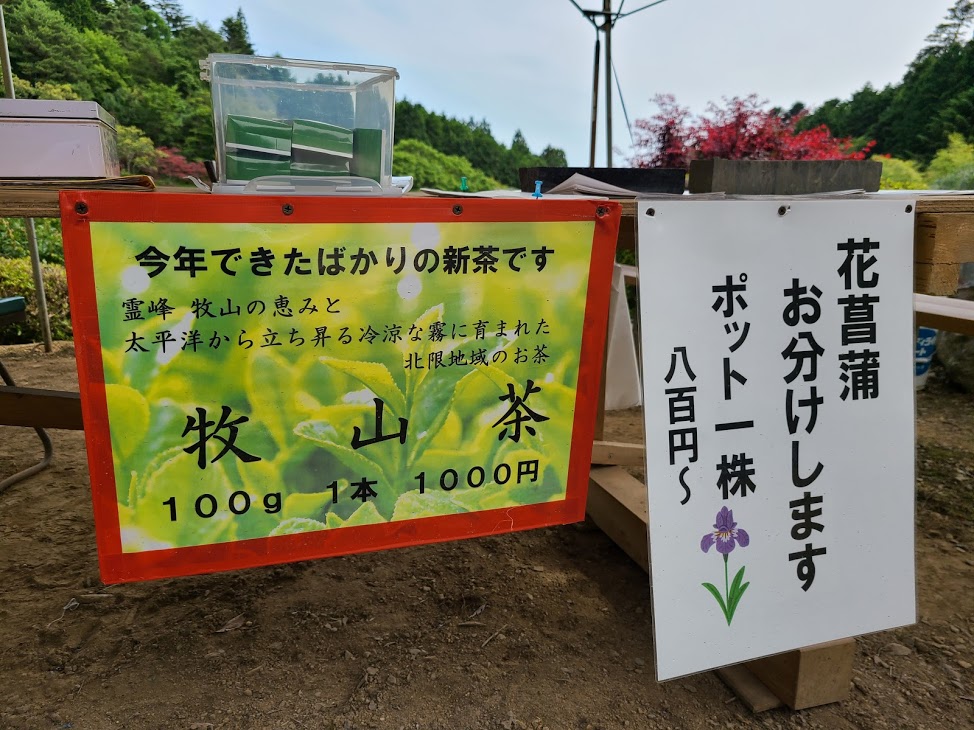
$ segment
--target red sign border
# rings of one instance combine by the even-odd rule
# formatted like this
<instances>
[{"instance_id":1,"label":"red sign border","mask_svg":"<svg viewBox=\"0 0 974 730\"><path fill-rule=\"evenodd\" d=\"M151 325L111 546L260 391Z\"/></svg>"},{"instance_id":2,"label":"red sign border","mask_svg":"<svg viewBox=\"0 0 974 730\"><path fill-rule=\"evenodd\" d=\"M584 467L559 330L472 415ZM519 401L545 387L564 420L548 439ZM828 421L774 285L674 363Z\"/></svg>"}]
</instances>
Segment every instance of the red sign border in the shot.
<instances>
[{"instance_id":1,"label":"red sign border","mask_svg":"<svg viewBox=\"0 0 974 730\"><path fill-rule=\"evenodd\" d=\"M221 195L185 193L148 193L62 190L60 200L66 266L92 492L100 573L105 584L201 574L498 534L579 521L584 518L593 439L603 368L608 308L621 208L618 203L588 199L572 200L529 200L407 197L396 199ZM558 222L562 221L595 221L580 357L576 405L565 500L546 503L223 543L132 553L122 552L95 287L90 222L271 223L445 223L468 222Z\"/></svg>"}]
</instances>

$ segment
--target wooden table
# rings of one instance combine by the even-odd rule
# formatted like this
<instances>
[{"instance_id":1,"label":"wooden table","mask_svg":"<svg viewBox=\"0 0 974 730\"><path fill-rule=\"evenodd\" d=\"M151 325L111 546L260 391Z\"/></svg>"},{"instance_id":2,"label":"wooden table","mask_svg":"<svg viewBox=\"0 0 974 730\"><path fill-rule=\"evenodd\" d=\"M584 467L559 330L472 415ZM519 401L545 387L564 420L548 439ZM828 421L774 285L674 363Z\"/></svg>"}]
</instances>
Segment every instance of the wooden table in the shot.
<instances>
[{"instance_id":1,"label":"wooden table","mask_svg":"<svg viewBox=\"0 0 974 730\"><path fill-rule=\"evenodd\" d=\"M974 335L974 303L948 298L956 292L961 264L974 261L974 196L920 197L916 203L915 261L916 323ZM753 710L758 711L785 704L796 710L843 699L848 694L855 640L845 640L794 651L719 671L721 675ZM644 444L604 442L602 436L600 417L593 453L587 512L597 525L643 568L648 570L647 541L648 510L645 486L621 467L643 465ZM74 429L83 429L79 394L23 388L0 387L0 425ZM19 193L7 191L0 196L0 216L59 217L57 191ZM618 245L620 249L636 249L636 201L622 201L623 216ZM165 194L164 190L134 194ZM194 189L178 188L179 193Z\"/></svg>"}]
</instances>

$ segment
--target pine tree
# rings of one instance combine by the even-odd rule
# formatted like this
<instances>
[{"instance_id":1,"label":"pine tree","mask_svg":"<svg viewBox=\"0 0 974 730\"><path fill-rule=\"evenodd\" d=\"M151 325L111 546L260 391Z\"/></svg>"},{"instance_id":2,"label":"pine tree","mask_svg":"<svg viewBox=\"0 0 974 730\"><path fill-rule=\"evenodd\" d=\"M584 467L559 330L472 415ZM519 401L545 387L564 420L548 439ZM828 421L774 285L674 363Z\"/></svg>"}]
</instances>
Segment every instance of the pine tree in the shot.
<instances>
[{"instance_id":1,"label":"pine tree","mask_svg":"<svg viewBox=\"0 0 974 730\"><path fill-rule=\"evenodd\" d=\"M191 19L184 11L178 0L154 0L152 5L160 16L164 19L166 23L175 35L190 25Z\"/></svg>"},{"instance_id":2,"label":"pine tree","mask_svg":"<svg viewBox=\"0 0 974 730\"><path fill-rule=\"evenodd\" d=\"M250 39L247 24L242 9L238 8L236 15L228 17L222 21L220 32L226 43L226 51L230 53L248 55L254 55L255 51Z\"/></svg>"}]
</instances>

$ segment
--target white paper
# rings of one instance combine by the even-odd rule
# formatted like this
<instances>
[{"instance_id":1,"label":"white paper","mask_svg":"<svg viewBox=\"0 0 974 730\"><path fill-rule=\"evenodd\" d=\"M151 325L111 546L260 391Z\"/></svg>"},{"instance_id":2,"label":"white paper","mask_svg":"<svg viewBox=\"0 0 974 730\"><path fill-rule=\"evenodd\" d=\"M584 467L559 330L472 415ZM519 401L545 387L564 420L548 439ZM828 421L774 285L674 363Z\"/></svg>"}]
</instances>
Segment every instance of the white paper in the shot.
<instances>
[{"instance_id":1,"label":"white paper","mask_svg":"<svg viewBox=\"0 0 974 730\"><path fill-rule=\"evenodd\" d=\"M609 411L632 408L640 405L641 401L640 377L633 330L626 293L624 271L622 265L616 263L614 269L609 314L606 351L605 395L604 408Z\"/></svg>"},{"instance_id":2,"label":"white paper","mask_svg":"<svg viewBox=\"0 0 974 730\"><path fill-rule=\"evenodd\" d=\"M655 202L639 204L640 297L654 623L658 679L663 680L819 643L915 622L914 548L913 219L911 200L758 200L754 201ZM707 541L723 506L732 511L738 533L726 561ZM794 280L821 293L800 309L812 322L786 323L784 314ZM703 584L709 582L723 599L737 572L744 566L746 588L729 623L718 601ZM877 371L866 357L843 362L879 373L877 382L842 371L840 355L868 350L879 353ZM797 570L802 561L788 559L809 545L827 552L813 557L815 575L805 591ZM690 448L671 451L671 432L696 428L696 461ZM796 520L790 502L804 500L806 491L821 516ZM848 284L840 271L848 255L838 247L851 240L858 250L866 239L880 247L851 253ZM824 353L798 361L785 353L795 337L796 352L812 348L812 337ZM725 500L718 465L736 461L739 468L729 468L728 496ZM730 278L732 286L746 285L730 308L722 291ZM798 423L791 434L785 405L791 388ZM797 447L797 480L810 479L820 462L823 470L805 487L794 486L793 457ZM822 401L811 425L812 405L797 402L810 398L812 385ZM879 297L871 312L855 309L867 297ZM717 430L718 425L749 422L754 426ZM785 382L797 361L803 367L791 383ZM695 377L691 379L682 361L681 346ZM679 407L693 397L694 413ZM818 371L807 381L813 359ZM691 442L676 434L676 446ZM675 387L695 390L665 393Z\"/></svg>"}]
</instances>

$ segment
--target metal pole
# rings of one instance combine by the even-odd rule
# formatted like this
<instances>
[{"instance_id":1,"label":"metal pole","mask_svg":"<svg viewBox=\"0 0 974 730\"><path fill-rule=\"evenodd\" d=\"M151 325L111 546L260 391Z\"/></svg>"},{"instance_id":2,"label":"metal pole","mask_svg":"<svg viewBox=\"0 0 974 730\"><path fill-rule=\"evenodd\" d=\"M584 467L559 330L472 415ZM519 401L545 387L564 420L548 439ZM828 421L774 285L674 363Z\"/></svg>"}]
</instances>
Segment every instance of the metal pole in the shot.
<instances>
[{"instance_id":1,"label":"metal pole","mask_svg":"<svg viewBox=\"0 0 974 730\"><path fill-rule=\"evenodd\" d=\"M612 168L613 147L612 142L612 105L611 88L612 84L611 33L613 22L611 7L611 0L603 0L604 31L606 40L606 61L605 78L607 127L606 131L607 151L607 167Z\"/></svg>"},{"instance_id":2,"label":"metal pole","mask_svg":"<svg viewBox=\"0 0 974 730\"><path fill-rule=\"evenodd\" d=\"M591 123L590 148L589 167L595 168L597 122L598 96L599 76L600 48L600 40L598 36L598 29L596 29L596 38L594 58L593 89L592 100Z\"/></svg>"},{"instance_id":3,"label":"metal pole","mask_svg":"<svg viewBox=\"0 0 974 730\"><path fill-rule=\"evenodd\" d=\"M3 82L6 97L14 99L14 92L11 71L11 67L7 43L2 3L0 1L0 66L2 66Z\"/></svg>"},{"instance_id":4,"label":"metal pole","mask_svg":"<svg viewBox=\"0 0 974 730\"><path fill-rule=\"evenodd\" d=\"M45 351L51 353L53 349L41 263L38 250L34 222L32 218L25 218L25 229L30 255L37 302L38 314L41 322ZM11 99L15 98L2 4L0 2L0 66L2 66L3 83L6 96Z\"/></svg>"},{"instance_id":5,"label":"metal pole","mask_svg":"<svg viewBox=\"0 0 974 730\"><path fill-rule=\"evenodd\" d=\"M45 352L49 353L53 351L52 337L48 312L41 262L39 255L34 222L33 218L24 218L25 227L30 254L33 275L37 300L38 315L42 328Z\"/></svg>"}]
</instances>

